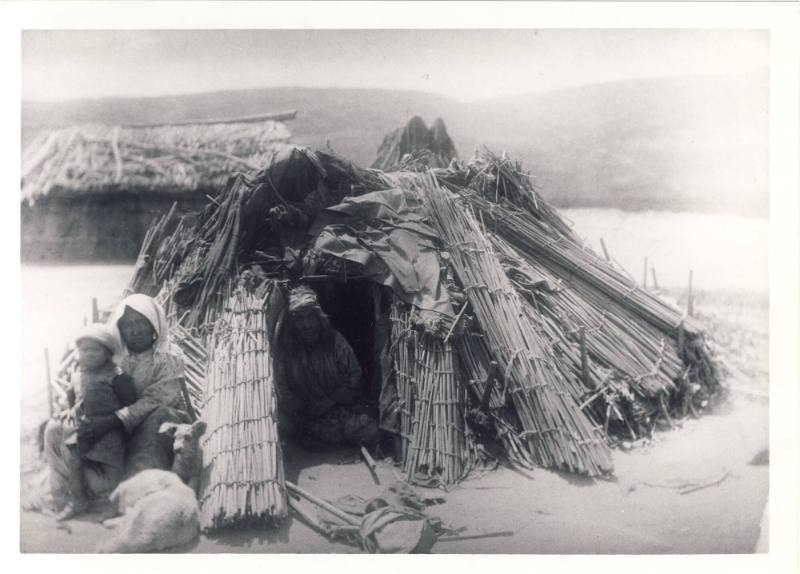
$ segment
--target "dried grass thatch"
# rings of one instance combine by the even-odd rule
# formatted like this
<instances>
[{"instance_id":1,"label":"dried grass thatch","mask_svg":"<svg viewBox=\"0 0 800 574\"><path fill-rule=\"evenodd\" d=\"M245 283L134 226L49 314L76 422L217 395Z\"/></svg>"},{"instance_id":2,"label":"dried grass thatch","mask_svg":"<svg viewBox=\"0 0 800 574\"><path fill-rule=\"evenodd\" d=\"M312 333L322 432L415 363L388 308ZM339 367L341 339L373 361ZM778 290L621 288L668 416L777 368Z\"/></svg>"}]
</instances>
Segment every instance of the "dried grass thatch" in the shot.
<instances>
[{"instance_id":1,"label":"dried grass thatch","mask_svg":"<svg viewBox=\"0 0 800 574\"><path fill-rule=\"evenodd\" d=\"M409 227L424 221L441 235L436 245L442 287L462 308L458 315L413 319L393 311L389 350L395 373L384 373L383 380L397 385L395 410L401 414L397 432L404 438L407 471L418 474L421 468L447 483L463 476L486 452L475 443L493 435L509 459L521 465L537 464L597 477L613 470L607 446L672 425L672 417L699 413L722 387L699 325L653 293L635 284L624 272L586 247L533 187L527 174L513 161L484 151L466 166L454 161L448 168L390 173L362 169L330 153L294 148L253 176L235 175L195 225L179 224L174 233L147 245L130 287L133 291L161 292L183 325L204 336L212 331L232 281L266 276L286 284L303 280L309 263L301 257L313 243L307 233L319 212L344 198L393 189L409 198ZM428 342L429 357L419 366L408 343L411 330ZM332 280L344 280L360 270L349 261ZM366 223L380 225L386 212ZM460 388L450 388L450 371ZM426 373L428 388L416 378Z\"/></svg>"},{"instance_id":2,"label":"dried grass thatch","mask_svg":"<svg viewBox=\"0 0 800 574\"><path fill-rule=\"evenodd\" d=\"M378 150L376 159L371 166L382 171L413 170L424 168L443 168L449 166L451 161L458 158L454 144L447 132L446 126L441 118L437 118L429 130L422 117L414 116L404 124L387 135Z\"/></svg>"},{"instance_id":3,"label":"dried grass thatch","mask_svg":"<svg viewBox=\"0 0 800 574\"><path fill-rule=\"evenodd\" d=\"M269 162L277 144L290 139L290 132L284 124L269 117L292 119L293 113L180 124L127 126L83 125L42 131L23 149L21 176L21 199L30 203L50 193L78 193L111 192L116 190L139 191L172 191L217 190L233 171L255 170Z\"/></svg>"}]
</instances>

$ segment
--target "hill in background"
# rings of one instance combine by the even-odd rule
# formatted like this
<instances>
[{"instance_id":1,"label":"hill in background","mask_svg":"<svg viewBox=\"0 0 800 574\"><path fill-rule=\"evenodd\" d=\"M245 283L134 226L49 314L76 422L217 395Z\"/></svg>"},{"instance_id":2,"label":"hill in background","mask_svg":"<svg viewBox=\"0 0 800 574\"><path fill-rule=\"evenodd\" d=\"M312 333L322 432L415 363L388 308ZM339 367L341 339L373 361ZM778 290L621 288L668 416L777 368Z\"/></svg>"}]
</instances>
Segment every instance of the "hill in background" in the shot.
<instances>
[{"instance_id":1,"label":"hill in background","mask_svg":"<svg viewBox=\"0 0 800 574\"><path fill-rule=\"evenodd\" d=\"M297 108L298 116L289 125L295 142L316 147L329 147L365 167L371 164L385 135L416 113L430 122L441 115L460 154L468 156L478 144L516 156L530 170L543 194L558 207L612 207L631 210L655 209L710 211L766 216L768 212L768 79L766 70L738 76L704 76L623 81L534 94L464 103L438 95L408 91L348 89L276 88L149 98L114 98L51 103L22 102L22 140L24 145L40 127L88 122L125 123L179 120L243 115Z\"/></svg>"}]
</instances>

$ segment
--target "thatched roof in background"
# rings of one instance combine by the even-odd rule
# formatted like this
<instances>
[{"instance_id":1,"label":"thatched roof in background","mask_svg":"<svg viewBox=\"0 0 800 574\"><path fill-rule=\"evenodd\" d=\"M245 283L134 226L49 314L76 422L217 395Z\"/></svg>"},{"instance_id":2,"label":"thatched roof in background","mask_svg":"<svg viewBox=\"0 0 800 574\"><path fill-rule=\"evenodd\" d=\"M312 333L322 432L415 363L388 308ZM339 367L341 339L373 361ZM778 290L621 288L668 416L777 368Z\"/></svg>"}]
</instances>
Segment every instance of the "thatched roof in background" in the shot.
<instances>
[{"instance_id":1,"label":"thatched roof in background","mask_svg":"<svg viewBox=\"0 0 800 574\"><path fill-rule=\"evenodd\" d=\"M167 190L172 191L217 190L233 172L257 169L268 163L277 146L289 140L291 134L283 121L293 119L296 111L237 118L126 126L85 125L43 130L23 149L21 176L21 200L31 202L50 193L87 193L123 190L138 192Z\"/></svg>"},{"instance_id":2,"label":"thatched roof in background","mask_svg":"<svg viewBox=\"0 0 800 574\"><path fill-rule=\"evenodd\" d=\"M436 118L430 130L421 117L415 115L404 124L387 135L378 150L376 158L371 167L384 171L392 171L412 167L412 164L423 167L440 168L448 167L451 161L458 158L454 144L447 132L446 126L441 118Z\"/></svg>"}]
</instances>

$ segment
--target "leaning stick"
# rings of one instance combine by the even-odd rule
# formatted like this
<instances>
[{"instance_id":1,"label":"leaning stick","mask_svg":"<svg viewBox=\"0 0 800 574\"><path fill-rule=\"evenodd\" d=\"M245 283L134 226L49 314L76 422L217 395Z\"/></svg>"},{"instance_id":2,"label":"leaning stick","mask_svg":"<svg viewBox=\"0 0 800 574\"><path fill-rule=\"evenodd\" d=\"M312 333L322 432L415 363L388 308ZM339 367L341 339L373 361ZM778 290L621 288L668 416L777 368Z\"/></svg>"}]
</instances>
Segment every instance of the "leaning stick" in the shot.
<instances>
[{"instance_id":1,"label":"leaning stick","mask_svg":"<svg viewBox=\"0 0 800 574\"><path fill-rule=\"evenodd\" d=\"M380 480L377 474L377 466L375 460L371 456L366 448L362 445L360 448L361 453L368 468L376 484L380 485Z\"/></svg>"},{"instance_id":2,"label":"leaning stick","mask_svg":"<svg viewBox=\"0 0 800 574\"><path fill-rule=\"evenodd\" d=\"M289 505L294 512L311 528L328 537L330 537L331 533L330 529L324 526L320 521L316 519L303 509L297 501L290 497L288 499Z\"/></svg>"},{"instance_id":3,"label":"leaning stick","mask_svg":"<svg viewBox=\"0 0 800 574\"><path fill-rule=\"evenodd\" d=\"M180 381L180 385L183 397L187 412L189 415L192 422L196 422L197 418L196 414L192 405L191 398L187 386L185 378L181 376Z\"/></svg>"},{"instance_id":4,"label":"leaning stick","mask_svg":"<svg viewBox=\"0 0 800 574\"><path fill-rule=\"evenodd\" d=\"M588 366L588 357L586 341L586 330L584 326L581 326L580 331L580 340L581 362L581 366L583 382L586 387L591 387L590 382Z\"/></svg>"},{"instance_id":5,"label":"leaning stick","mask_svg":"<svg viewBox=\"0 0 800 574\"><path fill-rule=\"evenodd\" d=\"M657 280L656 271L654 267L651 267L651 273L655 290L659 292L659 286Z\"/></svg>"},{"instance_id":6,"label":"leaning stick","mask_svg":"<svg viewBox=\"0 0 800 574\"><path fill-rule=\"evenodd\" d=\"M611 260L610 256L604 241L602 237L600 239L601 246L604 254L605 259L610 262Z\"/></svg>"},{"instance_id":7,"label":"leaning stick","mask_svg":"<svg viewBox=\"0 0 800 574\"><path fill-rule=\"evenodd\" d=\"M296 485L289 481L285 481L285 484L288 490L336 516L351 525L358 526L360 522L357 517L354 516L341 510L327 502L301 489Z\"/></svg>"},{"instance_id":8,"label":"leaning stick","mask_svg":"<svg viewBox=\"0 0 800 574\"><path fill-rule=\"evenodd\" d=\"M479 534L470 534L447 536L439 537L436 541L441 542L456 541L471 540L500 537L507 537L514 536L514 531L499 531L495 532L491 532Z\"/></svg>"},{"instance_id":9,"label":"leaning stick","mask_svg":"<svg viewBox=\"0 0 800 574\"><path fill-rule=\"evenodd\" d=\"M453 322L444 339L443 344L447 344L456 326L466 309L469 301L465 301L461 309L456 317Z\"/></svg>"}]
</instances>

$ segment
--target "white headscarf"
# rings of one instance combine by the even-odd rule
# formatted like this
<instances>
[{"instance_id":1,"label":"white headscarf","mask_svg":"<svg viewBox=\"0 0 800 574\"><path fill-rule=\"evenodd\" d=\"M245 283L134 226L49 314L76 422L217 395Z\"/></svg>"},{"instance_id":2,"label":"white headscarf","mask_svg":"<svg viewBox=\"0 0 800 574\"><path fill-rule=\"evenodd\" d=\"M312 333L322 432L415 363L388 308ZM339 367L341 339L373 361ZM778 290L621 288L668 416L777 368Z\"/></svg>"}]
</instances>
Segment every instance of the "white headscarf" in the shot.
<instances>
[{"instance_id":1,"label":"white headscarf","mask_svg":"<svg viewBox=\"0 0 800 574\"><path fill-rule=\"evenodd\" d=\"M124 299L115 310L109 321L109 326L112 330L119 343L120 358L131 354L122 340L118 326L118 322L127 307L143 315L152 325L157 336L152 348L155 354L164 353L169 353L171 349L168 325L164 308L151 297L143 294L132 294Z\"/></svg>"}]
</instances>

